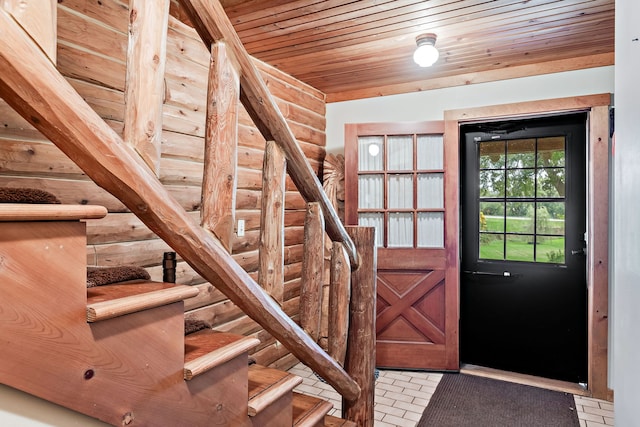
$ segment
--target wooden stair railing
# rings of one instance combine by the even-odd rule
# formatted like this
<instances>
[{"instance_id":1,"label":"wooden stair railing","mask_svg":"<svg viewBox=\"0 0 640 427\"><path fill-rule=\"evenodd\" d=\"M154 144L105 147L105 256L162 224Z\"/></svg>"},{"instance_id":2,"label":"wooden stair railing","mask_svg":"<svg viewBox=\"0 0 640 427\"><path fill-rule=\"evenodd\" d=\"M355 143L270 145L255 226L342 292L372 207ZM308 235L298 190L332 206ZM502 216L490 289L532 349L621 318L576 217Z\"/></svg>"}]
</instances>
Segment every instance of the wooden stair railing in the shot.
<instances>
[{"instance_id":1,"label":"wooden stair railing","mask_svg":"<svg viewBox=\"0 0 640 427\"><path fill-rule=\"evenodd\" d=\"M86 255L86 220L104 217L108 211L100 206L11 204L1 203L0 208L0 253L3 259L0 274L0 316L4 325L0 330L0 341L12 344L0 347L0 382L75 411L114 425L177 425L204 426L212 423L232 427L265 426L356 427L355 423L326 415L333 405L322 400L296 394L292 391L303 380L296 375L256 365L247 366L248 352L261 342L257 338L222 332L185 324L183 299L198 294L196 287L137 279L98 284L87 276ZM103 303L115 308L113 315L86 320L82 315L83 308L89 309ZM155 298L163 293L169 298Z\"/></svg>"},{"instance_id":2,"label":"wooden stair railing","mask_svg":"<svg viewBox=\"0 0 640 427\"><path fill-rule=\"evenodd\" d=\"M309 164L286 121L276 104L254 63L246 51L219 1L215 0L179 0L205 45L209 48L217 41L224 41L229 52L238 63L241 92L240 97L243 105L259 130L267 141L274 141L282 148L287 160L287 168L292 179L306 201L319 203L325 216L327 234L332 240L342 242L345 246L353 269L357 268L359 262L356 248Z\"/></svg>"},{"instance_id":3,"label":"wooden stair railing","mask_svg":"<svg viewBox=\"0 0 640 427\"><path fill-rule=\"evenodd\" d=\"M239 79L240 91L240 100L267 143L263 171L263 192L261 225L259 282L278 303L282 304L282 283L283 247L284 183L283 170L285 165L293 182L306 201L310 202L305 223L304 255L301 285L300 324L315 342L319 339L324 263L322 252L324 244L324 229L332 241L341 243L349 258L351 268L357 272L360 261L354 242L342 223L263 80L259 71L243 46L219 0L179 0L191 22L207 47L211 50L212 58L223 48L234 64L232 72ZM356 372L358 385L367 391L354 400L341 393L348 400L345 411L365 425L373 424L373 396L375 348L375 313L366 310L368 325L350 338L352 352L367 360L357 367L351 366ZM332 302L343 306L332 306L329 311L343 312L332 318L332 332L347 334L348 324L346 310L350 305L348 298L349 283L335 288L340 295L334 295ZM346 358L347 338L335 338L331 344L332 352L344 362ZM361 278L369 282L362 289L374 291L359 295L375 301L375 277L367 273ZM375 249L369 261L365 267L375 270ZM373 304L369 301L356 301L354 305ZM357 318L362 317L362 313L350 313ZM323 377L326 372L315 370ZM289 342L282 343L289 349ZM372 240L365 243L374 245Z\"/></svg>"},{"instance_id":4,"label":"wooden stair railing","mask_svg":"<svg viewBox=\"0 0 640 427\"><path fill-rule=\"evenodd\" d=\"M0 96L15 110L46 136L99 185L119 199L154 232L172 247L204 278L215 285L241 309L287 347L295 356L317 372L347 400L356 401L360 395L360 386L301 329L282 310L227 253L220 242L191 219L132 148L124 142L82 98L50 62L25 32L4 10L0 10L0 92ZM298 186L307 198L319 200L325 210L335 215L308 164L301 156L301 152L290 148L284 149L290 157L289 171L304 171L295 174ZM329 230L333 239L343 242L352 258L356 261L355 249L349 236L339 232L345 228L331 218ZM254 82L248 82L243 93L250 98L256 94L247 90ZM309 177L315 178L312 184L303 180ZM264 120L269 123L273 118L266 116ZM258 119L258 125L264 127L264 122ZM252 110L252 114L265 112ZM273 132L276 137L281 132Z\"/></svg>"},{"instance_id":5,"label":"wooden stair railing","mask_svg":"<svg viewBox=\"0 0 640 427\"><path fill-rule=\"evenodd\" d=\"M204 372L194 381L186 382L183 378L186 354L193 354L184 347L184 301L179 298L161 299L149 298L149 292L170 294L177 288L186 297L199 293L196 287L138 280L87 287L86 243L86 219L105 217L107 210L100 206L9 204L0 204L0 253L3 261L0 271L0 314L1 320L0 341L7 344L0 347L0 382L65 407L115 425L206 425L213 418L227 421L225 425L249 426L246 401L247 350L230 364ZM107 301L114 307L124 307L117 314L88 323L83 314L88 307ZM130 304L135 298L145 304ZM200 353L210 352L210 345Z\"/></svg>"}]
</instances>

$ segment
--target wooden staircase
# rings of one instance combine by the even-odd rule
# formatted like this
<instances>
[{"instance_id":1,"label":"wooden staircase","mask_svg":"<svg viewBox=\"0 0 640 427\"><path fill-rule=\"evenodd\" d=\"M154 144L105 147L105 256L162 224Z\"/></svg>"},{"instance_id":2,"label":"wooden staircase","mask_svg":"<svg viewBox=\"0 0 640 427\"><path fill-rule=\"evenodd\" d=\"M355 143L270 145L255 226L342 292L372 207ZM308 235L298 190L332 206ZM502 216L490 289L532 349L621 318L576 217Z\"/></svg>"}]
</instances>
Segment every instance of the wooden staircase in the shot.
<instances>
[{"instance_id":1,"label":"wooden staircase","mask_svg":"<svg viewBox=\"0 0 640 427\"><path fill-rule=\"evenodd\" d=\"M132 281L86 289L86 220L107 215L103 207L56 205L0 205L0 330L0 382L114 425L139 426L203 426L207 425L244 426L356 426L351 422L328 416L331 403L292 392L301 381L299 377L270 368L248 364L248 352L260 342L254 338L219 332L206 329L184 336L184 299L197 296L198 288L168 283Z\"/></svg>"}]
</instances>

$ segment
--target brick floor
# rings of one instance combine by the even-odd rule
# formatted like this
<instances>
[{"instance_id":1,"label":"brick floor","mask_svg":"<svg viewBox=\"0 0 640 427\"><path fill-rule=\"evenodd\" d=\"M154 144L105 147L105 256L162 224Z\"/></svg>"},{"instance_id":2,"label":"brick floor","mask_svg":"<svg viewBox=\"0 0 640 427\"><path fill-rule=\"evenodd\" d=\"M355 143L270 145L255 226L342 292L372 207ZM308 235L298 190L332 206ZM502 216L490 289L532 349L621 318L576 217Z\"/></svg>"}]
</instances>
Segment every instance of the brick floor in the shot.
<instances>
[{"instance_id":1,"label":"brick floor","mask_svg":"<svg viewBox=\"0 0 640 427\"><path fill-rule=\"evenodd\" d=\"M380 370L380 376L376 382L375 403L375 427L415 427L422 413L442 376L440 373L417 372L411 371L396 371ZM609 427L614 426L613 403L580 396L574 396L577 412L581 427ZM335 405L330 415L341 416L341 396L328 385L320 380L310 369L300 363L288 371L299 376L304 380L295 390L299 392L329 400Z\"/></svg>"}]
</instances>

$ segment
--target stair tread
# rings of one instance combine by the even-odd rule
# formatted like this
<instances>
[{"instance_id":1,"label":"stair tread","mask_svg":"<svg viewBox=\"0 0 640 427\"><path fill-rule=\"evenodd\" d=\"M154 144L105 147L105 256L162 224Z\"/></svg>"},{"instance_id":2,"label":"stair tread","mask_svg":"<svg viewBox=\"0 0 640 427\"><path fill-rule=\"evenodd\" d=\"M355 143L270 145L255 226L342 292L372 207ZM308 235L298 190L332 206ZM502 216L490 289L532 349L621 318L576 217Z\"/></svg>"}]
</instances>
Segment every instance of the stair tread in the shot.
<instances>
[{"instance_id":1,"label":"stair tread","mask_svg":"<svg viewBox=\"0 0 640 427\"><path fill-rule=\"evenodd\" d=\"M329 415L326 415L324 419L324 426L327 427L357 427L357 424L351 421Z\"/></svg>"},{"instance_id":2,"label":"stair tread","mask_svg":"<svg viewBox=\"0 0 640 427\"><path fill-rule=\"evenodd\" d=\"M69 221L89 219L99 219L107 216L107 210L104 206L86 205L50 204L12 203L2 203L0 206L0 221Z\"/></svg>"},{"instance_id":3,"label":"stair tread","mask_svg":"<svg viewBox=\"0 0 640 427\"><path fill-rule=\"evenodd\" d=\"M241 354L248 351L260 343L259 339L230 333L214 331L210 329L206 329L185 336L185 355L184 378L189 380L200 374L236 357Z\"/></svg>"},{"instance_id":4,"label":"stair tread","mask_svg":"<svg viewBox=\"0 0 640 427\"><path fill-rule=\"evenodd\" d=\"M333 404L325 400L295 392L293 394L293 405L292 409L293 415L293 426L298 427L305 427L316 426L318 422L324 419L328 412L333 408Z\"/></svg>"},{"instance_id":5,"label":"stair tread","mask_svg":"<svg viewBox=\"0 0 640 427\"><path fill-rule=\"evenodd\" d=\"M92 322L103 320L135 312L168 304L196 296L199 292L198 288L185 285L178 285L171 283L157 282L142 280L135 280L126 282L87 288L87 321Z\"/></svg>"},{"instance_id":6,"label":"stair tread","mask_svg":"<svg viewBox=\"0 0 640 427\"><path fill-rule=\"evenodd\" d=\"M248 385L249 389L249 415L254 416L260 412L282 396L290 392L303 381L301 377L279 370L258 365L253 365L249 367Z\"/></svg>"}]
</instances>

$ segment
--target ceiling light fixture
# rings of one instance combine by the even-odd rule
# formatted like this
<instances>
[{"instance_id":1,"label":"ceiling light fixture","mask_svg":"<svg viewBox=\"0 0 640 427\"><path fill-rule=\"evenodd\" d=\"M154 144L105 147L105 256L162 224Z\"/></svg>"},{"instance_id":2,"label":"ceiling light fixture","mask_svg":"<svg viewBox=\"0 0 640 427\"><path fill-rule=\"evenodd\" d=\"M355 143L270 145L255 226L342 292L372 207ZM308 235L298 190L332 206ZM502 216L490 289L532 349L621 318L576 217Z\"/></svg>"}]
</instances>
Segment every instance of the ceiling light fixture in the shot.
<instances>
[{"instance_id":1,"label":"ceiling light fixture","mask_svg":"<svg viewBox=\"0 0 640 427\"><path fill-rule=\"evenodd\" d=\"M428 33L417 36L416 39L417 48L414 53L413 58L416 63L421 67L428 67L433 65L439 58L439 53L435 45L437 36L432 33Z\"/></svg>"}]
</instances>

